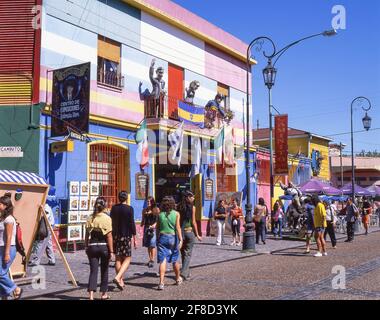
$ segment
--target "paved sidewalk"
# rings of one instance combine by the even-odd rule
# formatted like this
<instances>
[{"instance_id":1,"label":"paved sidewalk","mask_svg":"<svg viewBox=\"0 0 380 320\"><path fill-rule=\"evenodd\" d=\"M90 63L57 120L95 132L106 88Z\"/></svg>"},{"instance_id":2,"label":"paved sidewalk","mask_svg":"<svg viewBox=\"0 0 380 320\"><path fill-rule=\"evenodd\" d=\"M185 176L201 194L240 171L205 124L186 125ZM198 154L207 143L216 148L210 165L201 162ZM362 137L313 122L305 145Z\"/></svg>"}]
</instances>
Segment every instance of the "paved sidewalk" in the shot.
<instances>
[{"instance_id":1,"label":"paved sidewalk","mask_svg":"<svg viewBox=\"0 0 380 320\"><path fill-rule=\"evenodd\" d=\"M242 253L241 247L227 245L219 246L215 245L216 237L205 237L202 242L197 242L194 248L191 266L194 270L193 275L197 273L195 269L210 265L210 266L251 257L257 255L267 255L285 250L304 246L304 241L274 240L273 236L269 235L265 245L256 245L256 253ZM48 266L46 257L42 258L42 265L46 274L46 289L33 289L31 284L23 286L24 290L24 298L36 299L50 293L58 293L76 290L69 282L69 278L60 257L57 254L57 262L56 266ZM151 269L146 266L147 260L147 253L146 248L137 247L139 248L133 251L132 262L126 276L127 280L135 279L143 277L152 277L155 286L158 282L153 278L157 277L158 265ZM89 265L84 250L73 253L66 253L65 255L70 265L72 271L78 283L80 289L86 288L89 274ZM110 285L114 276L113 263L111 263L109 278ZM371 232L375 232L380 231L380 228L371 228ZM226 236L227 244L232 240L231 236ZM345 235L338 234L338 239L343 239ZM33 276L31 267L28 275ZM170 265L168 272L172 272Z\"/></svg>"}]
</instances>

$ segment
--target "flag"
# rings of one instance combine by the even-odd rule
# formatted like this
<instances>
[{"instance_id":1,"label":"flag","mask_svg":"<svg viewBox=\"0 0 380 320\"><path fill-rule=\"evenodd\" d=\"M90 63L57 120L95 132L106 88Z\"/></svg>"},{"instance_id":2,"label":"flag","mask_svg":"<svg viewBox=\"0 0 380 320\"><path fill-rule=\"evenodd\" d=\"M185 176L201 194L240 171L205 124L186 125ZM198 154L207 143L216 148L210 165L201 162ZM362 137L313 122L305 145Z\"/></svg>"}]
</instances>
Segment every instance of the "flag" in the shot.
<instances>
[{"instance_id":1,"label":"flag","mask_svg":"<svg viewBox=\"0 0 380 320\"><path fill-rule=\"evenodd\" d=\"M234 165L235 163L235 157L234 138L234 134L233 129L231 126L227 126L225 129L224 149L223 154L224 152L224 162L228 165Z\"/></svg>"},{"instance_id":2,"label":"flag","mask_svg":"<svg viewBox=\"0 0 380 320\"><path fill-rule=\"evenodd\" d=\"M183 127L185 122L181 122L180 126L173 132L168 136L168 140L171 146L172 151L173 149L173 154L171 158L173 161L177 159L177 164L179 168L182 156L183 136L184 132Z\"/></svg>"},{"instance_id":3,"label":"flag","mask_svg":"<svg viewBox=\"0 0 380 320\"><path fill-rule=\"evenodd\" d=\"M193 144L195 153L195 157L194 162L192 157L192 177L196 176L196 175L201 173L201 160L202 150L201 139L198 137L197 136L193 142L192 140Z\"/></svg>"},{"instance_id":4,"label":"flag","mask_svg":"<svg viewBox=\"0 0 380 320\"><path fill-rule=\"evenodd\" d=\"M137 161L140 165L141 170L143 170L149 163L149 152L148 143L147 130L146 121L144 120L141 124L141 125L138 131L137 131L135 139L138 146L136 157Z\"/></svg>"},{"instance_id":5,"label":"flag","mask_svg":"<svg viewBox=\"0 0 380 320\"><path fill-rule=\"evenodd\" d=\"M223 126L214 140L214 149L216 153L216 163L218 164L222 164L223 162L223 155L224 139L225 131Z\"/></svg>"},{"instance_id":6,"label":"flag","mask_svg":"<svg viewBox=\"0 0 380 320\"><path fill-rule=\"evenodd\" d=\"M186 102L180 101L179 100L178 109L178 115L180 120L186 123L198 126L198 127L203 128L204 126L204 118L205 108L185 103Z\"/></svg>"}]
</instances>

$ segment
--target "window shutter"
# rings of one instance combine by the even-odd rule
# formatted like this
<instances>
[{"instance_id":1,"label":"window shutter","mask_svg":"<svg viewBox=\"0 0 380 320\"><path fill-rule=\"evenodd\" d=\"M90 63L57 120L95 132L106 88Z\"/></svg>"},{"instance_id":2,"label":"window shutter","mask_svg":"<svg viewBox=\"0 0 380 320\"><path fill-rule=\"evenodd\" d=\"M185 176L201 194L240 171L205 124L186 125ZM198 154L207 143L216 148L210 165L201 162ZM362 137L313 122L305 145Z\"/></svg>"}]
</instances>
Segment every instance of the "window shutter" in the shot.
<instances>
[{"instance_id":1,"label":"window shutter","mask_svg":"<svg viewBox=\"0 0 380 320\"><path fill-rule=\"evenodd\" d=\"M112 40L103 37L99 37L98 40L98 56L99 56L108 60L119 63L120 65L120 50L121 52L120 44Z\"/></svg>"}]
</instances>

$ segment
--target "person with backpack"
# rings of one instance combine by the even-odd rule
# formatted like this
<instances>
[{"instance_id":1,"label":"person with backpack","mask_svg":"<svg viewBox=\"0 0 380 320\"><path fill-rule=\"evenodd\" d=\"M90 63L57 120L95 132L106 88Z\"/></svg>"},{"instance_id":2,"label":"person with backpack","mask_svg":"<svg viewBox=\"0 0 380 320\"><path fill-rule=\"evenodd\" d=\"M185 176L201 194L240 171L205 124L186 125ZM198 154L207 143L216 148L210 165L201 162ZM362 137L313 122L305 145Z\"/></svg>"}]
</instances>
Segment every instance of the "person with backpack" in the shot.
<instances>
[{"instance_id":1,"label":"person with backpack","mask_svg":"<svg viewBox=\"0 0 380 320\"><path fill-rule=\"evenodd\" d=\"M22 288L18 287L11 279L9 273L10 268L16 256L17 249L16 248L16 244L17 224L13 214L14 208L10 197L4 196L0 198L0 295L2 299L6 299L13 294L13 298L17 300L21 298L23 292Z\"/></svg>"},{"instance_id":2,"label":"person with backpack","mask_svg":"<svg viewBox=\"0 0 380 320\"><path fill-rule=\"evenodd\" d=\"M33 251L31 255L31 259L28 265L31 267L39 265L43 254L45 252L48 258L48 265L53 266L56 264L55 257L53 246L52 235L50 230L46 224L45 218L42 215L36 238L36 240L33 246ZM44 209L50 225L54 228L55 222L52 210L47 202L43 208L41 205L41 210Z\"/></svg>"}]
</instances>

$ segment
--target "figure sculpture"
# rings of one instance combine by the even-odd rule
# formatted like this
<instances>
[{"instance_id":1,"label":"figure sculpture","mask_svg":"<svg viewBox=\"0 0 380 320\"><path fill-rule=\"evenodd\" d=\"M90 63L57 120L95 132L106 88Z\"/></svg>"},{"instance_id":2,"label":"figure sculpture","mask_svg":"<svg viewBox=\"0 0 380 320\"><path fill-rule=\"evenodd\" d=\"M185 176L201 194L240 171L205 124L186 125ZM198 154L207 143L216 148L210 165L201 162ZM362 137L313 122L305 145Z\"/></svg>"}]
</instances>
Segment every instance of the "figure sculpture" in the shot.
<instances>
[{"instance_id":1,"label":"figure sculpture","mask_svg":"<svg viewBox=\"0 0 380 320\"><path fill-rule=\"evenodd\" d=\"M205 107L205 127L209 129L213 128L214 127L214 123L218 114L223 120L225 117L225 113L221 106L221 101L222 103L224 96L219 93L216 95L214 100L210 100Z\"/></svg>"},{"instance_id":2,"label":"figure sculpture","mask_svg":"<svg viewBox=\"0 0 380 320\"><path fill-rule=\"evenodd\" d=\"M200 87L200 82L195 80L196 81L192 81L189 85L189 88L186 88L186 95L185 102L190 103L188 104L193 104L194 99L195 95L195 91Z\"/></svg>"}]
</instances>

